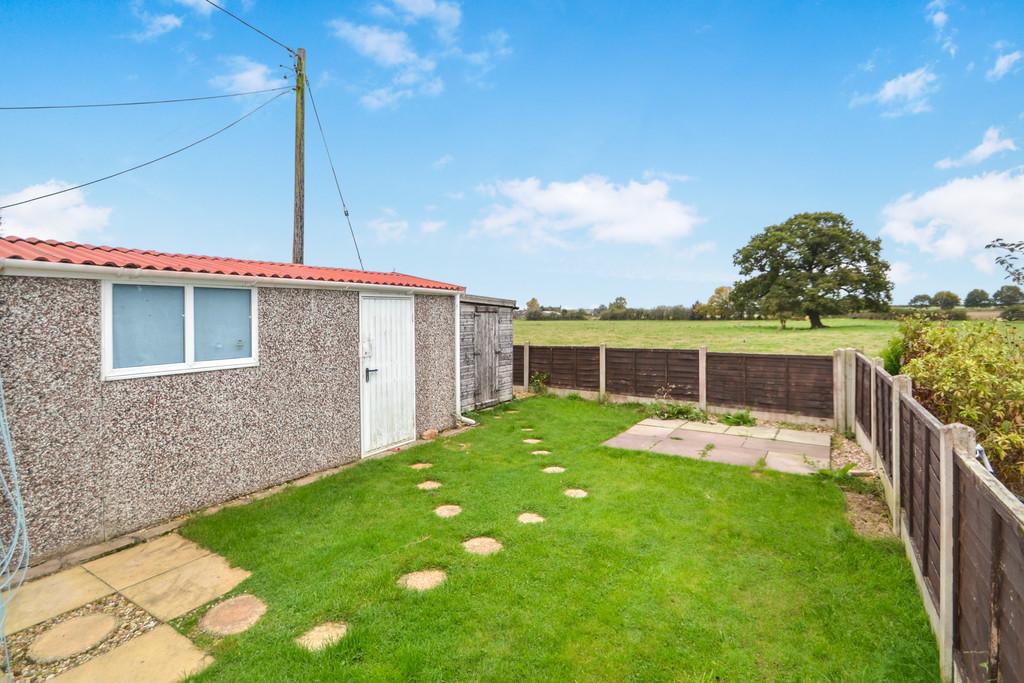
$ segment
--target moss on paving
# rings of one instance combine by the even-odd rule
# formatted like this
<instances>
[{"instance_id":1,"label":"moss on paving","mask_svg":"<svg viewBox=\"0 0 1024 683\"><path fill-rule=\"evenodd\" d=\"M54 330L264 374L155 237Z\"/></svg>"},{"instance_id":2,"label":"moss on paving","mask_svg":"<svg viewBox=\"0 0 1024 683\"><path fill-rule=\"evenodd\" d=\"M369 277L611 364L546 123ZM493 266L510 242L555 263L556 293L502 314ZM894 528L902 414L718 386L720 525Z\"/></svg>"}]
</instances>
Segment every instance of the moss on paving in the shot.
<instances>
[{"instance_id":1,"label":"moss on paving","mask_svg":"<svg viewBox=\"0 0 1024 683\"><path fill-rule=\"evenodd\" d=\"M901 545L893 539L865 540L855 535L844 517L843 493L833 481L768 472L756 477L746 468L601 447L600 443L641 418L636 408L541 396L479 415L481 426L454 437L367 462L316 483L191 522L182 533L253 572L239 588L265 599L269 610L252 629L211 646L217 662L197 678L204 681L335 680L624 680L937 681L937 651ZM340 643L314 655L295 646L295 638L323 621L346 621L351 629ZM416 594L396 586L402 573L429 568L446 569L449 580L434 590ZM505 546L503 552L482 558L464 552L461 542L475 536L493 536ZM417 461L433 462L431 475L445 485L429 493L414 488L423 475L407 467ZM521 426L534 426L552 455L535 457L521 440ZM432 510L443 502L463 505L462 515L440 520ZM544 525L519 525L516 516L526 509L546 517ZM590 497L573 500L561 494L567 486L587 489ZM569 471L555 476L539 471L544 464L564 465Z\"/></svg>"}]
</instances>

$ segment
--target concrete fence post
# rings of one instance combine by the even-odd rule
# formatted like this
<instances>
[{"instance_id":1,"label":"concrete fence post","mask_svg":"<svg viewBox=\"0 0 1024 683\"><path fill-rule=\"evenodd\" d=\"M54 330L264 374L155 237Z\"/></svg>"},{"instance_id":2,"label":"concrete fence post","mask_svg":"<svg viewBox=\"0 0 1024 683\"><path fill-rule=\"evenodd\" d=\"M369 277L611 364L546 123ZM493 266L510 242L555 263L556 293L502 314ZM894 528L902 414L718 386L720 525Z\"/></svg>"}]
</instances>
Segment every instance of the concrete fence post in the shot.
<instances>
[{"instance_id":1,"label":"concrete fence post","mask_svg":"<svg viewBox=\"0 0 1024 683\"><path fill-rule=\"evenodd\" d=\"M900 417L901 397L905 395L910 396L912 392L912 386L911 377L904 375L893 376L892 393L892 455L891 459L892 465L892 518L894 532L898 538L902 538L901 533L901 484Z\"/></svg>"},{"instance_id":2,"label":"concrete fence post","mask_svg":"<svg viewBox=\"0 0 1024 683\"><path fill-rule=\"evenodd\" d=\"M953 678L953 638L955 609L954 600L954 533L956 494L954 486L955 456L954 449L958 441L963 442L970 438L960 432L970 429L963 425L946 425L940 431L939 453L940 457L940 524L939 547L940 552L939 565L939 626L940 672L944 681L951 682Z\"/></svg>"},{"instance_id":3,"label":"concrete fence post","mask_svg":"<svg viewBox=\"0 0 1024 683\"><path fill-rule=\"evenodd\" d=\"M836 432L843 433L847 432L846 417L846 410L845 401L846 397L845 386L845 354L843 349L835 349L833 352L833 409Z\"/></svg>"},{"instance_id":4,"label":"concrete fence post","mask_svg":"<svg viewBox=\"0 0 1024 683\"><path fill-rule=\"evenodd\" d=\"M530 345L527 341L523 346L523 383L524 389L528 389L530 382L529 383L530 376L529 368L530 364L529 362L530 350Z\"/></svg>"},{"instance_id":5,"label":"concrete fence post","mask_svg":"<svg viewBox=\"0 0 1024 683\"><path fill-rule=\"evenodd\" d=\"M605 344L601 344L599 348L599 400L605 400L606 396L607 374L606 353L607 347Z\"/></svg>"},{"instance_id":6,"label":"concrete fence post","mask_svg":"<svg viewBox=\"0 0 1024 683\"><path fill-rule=\"evenodd\" d=\"M698 351L698 406L701 411L707 411L707 346L699 346Z\"/></svg>"}]
</instances>

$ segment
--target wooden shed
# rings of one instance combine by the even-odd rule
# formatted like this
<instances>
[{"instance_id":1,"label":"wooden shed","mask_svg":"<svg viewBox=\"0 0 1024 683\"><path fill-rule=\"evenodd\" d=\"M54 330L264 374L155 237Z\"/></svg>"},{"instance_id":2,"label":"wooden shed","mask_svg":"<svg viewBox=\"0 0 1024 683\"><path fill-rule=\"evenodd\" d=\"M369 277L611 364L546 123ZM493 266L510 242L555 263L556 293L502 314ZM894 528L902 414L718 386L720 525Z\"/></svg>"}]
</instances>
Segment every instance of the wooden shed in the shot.
<instances>
[{"instance_id":1,"label":"wooden shed","mask_svg":"<svg viewBox=\"0 0 1024 683\"><path fill-rule=\"evenodd\" d=\"M513 349L512 314L516 307L516 301L473 295L462 295L460 306L460 351L461 407L466 411L490 406L513 399Z\"/></svg>"}]
</instances>

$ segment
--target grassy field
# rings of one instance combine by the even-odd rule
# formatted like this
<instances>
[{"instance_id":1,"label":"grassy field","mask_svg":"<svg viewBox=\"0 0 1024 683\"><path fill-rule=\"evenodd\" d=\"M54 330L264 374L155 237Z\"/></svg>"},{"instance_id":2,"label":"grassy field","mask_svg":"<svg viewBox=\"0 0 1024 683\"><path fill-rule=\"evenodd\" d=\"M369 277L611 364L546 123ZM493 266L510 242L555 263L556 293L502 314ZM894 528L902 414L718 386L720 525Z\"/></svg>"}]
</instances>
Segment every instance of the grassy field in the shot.
<instances>
[{"instance_id":1,"label":"grassy field","mask_svg":"<svg viewBox=\"0 0 1024 683\"><path fill-rule=\"evenodd\" d=\"M843 493L831 481L599 446L641 418L636 407L542 397L508 404L478 415L480 428L359 465L319 482L191 521L182 532L253 573L235 592L254 593L268 604L267 612L250 631L214 642L196 630L197 613L176 622L176 626L210 649L216 660L198 681L558 680L729 681L938 681L936 648L903 548L893 539L867 540L856 535L845 518ZM298 648L293 639L326 619L348 622L351 630L343 641L315 655ZM415 594L395 585L402 573L430 568L445 569L448 581L431 591ZM486 558L467 554L459 544L481 534L499 539L505 549ZM552 454L537 457L522 440L527 425ZM463 514L442 520L432 513L439 504L460 504ZM543 524L521 525L515 518L526 510L545 516ZM571 500L561 493L567 486L586 488L589 497ZM425 493L415 487L423 479L442 481L442 489ZM567 467L563 475L540 472L551 463ZM434 466L417 472L407 466L422 460Z\"/></svg>"},{"instance_id":2,"label":"grassy field","mask_svg":"<svg viewBox=\"0 0 1024 683\"><path fill-rule=\"evenodd\" d=\"M861 349L870 355L877 355L898 329L898 321L888 321L843 319L826 319L827 329L811 330L807 321L790 322L786 330L781 330L777 322L770 321L514 321L514 342L541 345L599 345L654 348L696 348L703 345L712 351L729 352L812 354L831 354L835 348L850 347Z\"/></svg>"}]
</instances>

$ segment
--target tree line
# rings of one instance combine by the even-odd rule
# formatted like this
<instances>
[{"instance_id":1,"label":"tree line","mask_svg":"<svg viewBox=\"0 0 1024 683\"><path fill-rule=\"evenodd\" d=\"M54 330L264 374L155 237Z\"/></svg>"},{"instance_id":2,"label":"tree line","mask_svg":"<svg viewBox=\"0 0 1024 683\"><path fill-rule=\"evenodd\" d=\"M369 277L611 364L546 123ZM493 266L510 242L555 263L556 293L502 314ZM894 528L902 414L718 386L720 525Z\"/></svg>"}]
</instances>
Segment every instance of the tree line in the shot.
<instances>
[{"instance_id":1,"label":"tree line","mask_svg":"<svg viewBox=\"0 0 1024 683\"><path fill-rule=\"evenodd\" d=\"M967 307L1006 307L1018 305L1024 303L1024 291L1016 285L1004 285L990 295L986 290L978 288L970 290L962 301L963 305ZM907 305L916 308L937 307L947 311L961 305L961 298L956 293L946 290L942 290L933 295L919 294L911 298Z\"/></svg>"}]
</instances>

